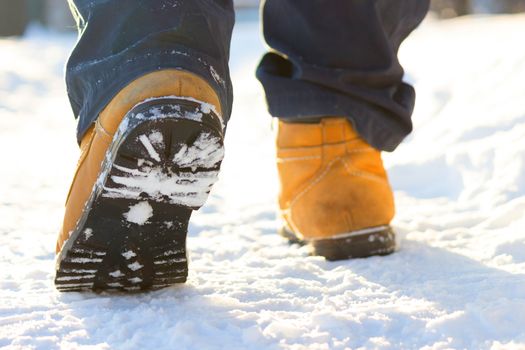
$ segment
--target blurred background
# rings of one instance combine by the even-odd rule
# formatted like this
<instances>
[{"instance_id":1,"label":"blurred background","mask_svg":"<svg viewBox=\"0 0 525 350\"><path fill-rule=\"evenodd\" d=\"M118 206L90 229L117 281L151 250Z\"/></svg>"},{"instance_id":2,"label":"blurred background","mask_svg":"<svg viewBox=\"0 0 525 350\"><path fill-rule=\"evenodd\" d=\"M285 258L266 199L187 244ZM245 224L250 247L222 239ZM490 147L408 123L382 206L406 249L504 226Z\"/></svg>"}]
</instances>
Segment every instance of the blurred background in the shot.
<instances>
[{"instance_id":1,"label":"blurred background","mask_svg":"<svg viewBox=\"0 0 525 350\"><path fill-rule=\"evenodd\" d=\"M70 31L75 30L75 25L69 11L68 5L66 0L0 0L0 36L5 36L22 35L29 23L38 23L43 26L60 31ZM436 17L444 19L471 14L494 13L516 13L525 11L525 0L432 0L432 11ZM259 0L234 0L237 8L246 8L258 6Z\"/></svg>"}]
</instances>

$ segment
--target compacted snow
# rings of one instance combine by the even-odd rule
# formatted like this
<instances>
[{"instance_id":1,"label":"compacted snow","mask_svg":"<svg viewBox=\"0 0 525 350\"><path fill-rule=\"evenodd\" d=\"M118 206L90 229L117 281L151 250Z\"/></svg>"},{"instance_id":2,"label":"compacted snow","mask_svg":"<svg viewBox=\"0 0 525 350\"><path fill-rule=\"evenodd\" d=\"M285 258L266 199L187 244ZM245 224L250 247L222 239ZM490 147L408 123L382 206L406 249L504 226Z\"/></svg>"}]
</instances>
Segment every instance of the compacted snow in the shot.
<instances>
[{"instance_id":1,"label":"compacted snow","mask_svg":"<svg viewBox=\"0 0 525 350\"><path fill-rule=\"evenodd\" d=\"M401 239L399 252L388 257L329 263L318 257L309 257L306 248L290 246L276 234L275 198L277 189L271 122L266 112L262 90L252 73L264 46L258 40L258 23L240 19L234 37L231 61L236 93L234 114L228 128L223 172L206 205L193 217L188 241L191 261L188 283L152 293L132 295L60 294L54 288L54 249L68 187L78 156L74 133L75 125L66 99L62 75L64 60L75 40L74 35L55 34L33 28L24 39L0 39L0 346L9 349L279 349L415 349L525 349L525 88L525 16L458 19L448 22L427 21L406 43L401 52L408 79L418 87L418 102L414 118L416 131L395 153L384 156L395 189L398 213L394 223ZM148 220L147 207L130 208L128 220Z\"/></svg>"}]
</instances>

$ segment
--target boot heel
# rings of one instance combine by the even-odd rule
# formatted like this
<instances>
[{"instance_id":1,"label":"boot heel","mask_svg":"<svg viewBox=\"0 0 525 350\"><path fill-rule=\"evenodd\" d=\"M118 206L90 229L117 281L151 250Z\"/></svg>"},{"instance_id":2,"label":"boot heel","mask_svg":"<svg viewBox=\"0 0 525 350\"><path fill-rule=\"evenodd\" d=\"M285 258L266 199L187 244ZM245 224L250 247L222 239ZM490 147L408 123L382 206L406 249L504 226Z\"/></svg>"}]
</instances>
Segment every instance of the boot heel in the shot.
<instances>
[{"instance_id":1,"label":"boot heel","mask_svg":"<svg viewBox=\"0 0 525 350\"><path fill-rule=\"evenodd\" d=\"M312 249L312 254L323 256L328 260L332 261L356 258L364 258L379 255L388 255L394 252L396 247L395 233L390 226L384 226L352 232L346 235L342 235L327 239L317 240L313 240L309 242Z\"/></svg>"},{"instance_id":2,"label":"boot heel","mask_svg":"<svg viewBox=\"0 0 525 350\"><path fill-rule=\"evenodd\" d=\"M305 240L301 239L286 227L282 227L279 233L292 244L308 245L312 255L324 256L328 261L333 261L357 258L364 258L377 255L388 255L394 252L396 248L396 239L395 233L390 226L380 226L338 235L325 239L313 239Z\"/></svg>"}]
</instances>

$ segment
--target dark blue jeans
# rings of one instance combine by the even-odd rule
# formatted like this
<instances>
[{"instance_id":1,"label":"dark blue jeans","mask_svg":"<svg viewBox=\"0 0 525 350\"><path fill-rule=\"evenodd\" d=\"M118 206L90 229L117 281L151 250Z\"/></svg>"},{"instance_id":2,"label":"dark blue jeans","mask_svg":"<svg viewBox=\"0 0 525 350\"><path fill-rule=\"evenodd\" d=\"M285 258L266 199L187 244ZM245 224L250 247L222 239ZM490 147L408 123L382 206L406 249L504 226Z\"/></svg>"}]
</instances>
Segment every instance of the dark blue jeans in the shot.
<instances>
[{"instance_id":1,"label":"dark blue jeans","mask_svg":"<svg viewBox=\"0 0 525 350\"><path fill-rule=\"evenodd\" d=\"M429 0L266 0L263 4L263 25L265 38L272 50L263 57L257 71L257 76L265 88L270 114L291 122L314 122L323 116L344 116L350 119L360 135L376 148L389 151L394 149L412 129L411 117L415 100L414 88L402 81L404 73L396 55L400 44L423 19L429 7ZM69 59L66 71L67 90L75 116L79 118L78 131L79 140L116 93L136 78L153 71L169 68L178 68L190 71L206 79L217 92L221 100L226 123L230 116L233 97L228 65L231 34L234 23L233 0L128 0L69 0L78 23L80 38Z\"/></svg>"}]
</instances>

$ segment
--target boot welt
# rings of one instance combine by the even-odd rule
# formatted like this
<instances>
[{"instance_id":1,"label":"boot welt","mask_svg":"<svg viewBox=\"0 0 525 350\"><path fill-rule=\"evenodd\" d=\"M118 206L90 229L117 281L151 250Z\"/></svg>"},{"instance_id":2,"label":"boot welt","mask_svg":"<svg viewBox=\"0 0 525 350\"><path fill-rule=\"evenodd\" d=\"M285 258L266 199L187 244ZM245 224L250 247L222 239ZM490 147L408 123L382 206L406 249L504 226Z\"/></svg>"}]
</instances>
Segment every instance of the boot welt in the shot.
<instances>
[{"instance_id":1,"label":"boot welt","mask_svg":"<svg viewBox=\"0 0 525 350\"><path fill-rule=\"evenodd\" d=\"M394 252L396 248L396 244L395 233L391 226L379 226L337 235L329 238L315 239L300 238L295 233L285 226L282 227L279 233L292 244L309 245L311 254L325 257L329 261L345 260L355 258L363 258L380 255L388 255Z\"/></svg>"}]
</instances>

